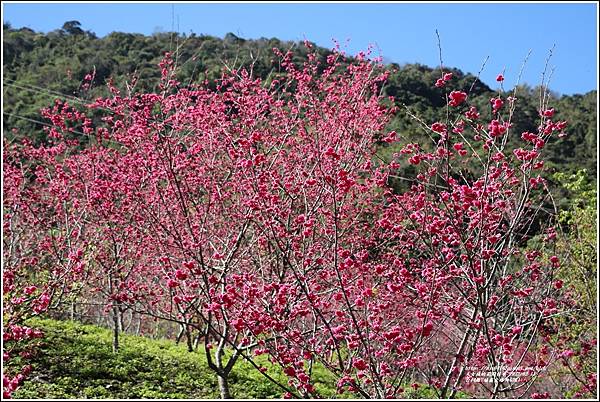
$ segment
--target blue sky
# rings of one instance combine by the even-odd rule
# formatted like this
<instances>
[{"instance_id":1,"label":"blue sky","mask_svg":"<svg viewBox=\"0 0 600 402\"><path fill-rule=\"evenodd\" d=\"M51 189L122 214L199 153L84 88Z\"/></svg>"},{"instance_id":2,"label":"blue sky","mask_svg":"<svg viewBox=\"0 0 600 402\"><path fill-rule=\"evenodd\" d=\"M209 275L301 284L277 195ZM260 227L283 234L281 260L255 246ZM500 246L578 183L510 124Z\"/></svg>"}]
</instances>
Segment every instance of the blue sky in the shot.
<instances>
[{"instance_id":1,"label":"blue sky","mask_svg":"<svg viewBox=\"0 0 600 402\"><path fill-rule=\"evenodd\" d=\"M438 3L420 4L398 3L261 3L130 3L70 3L20 4L3 2L3 19L14 27L26 27L45 32L59 28L68 20L80 20L82 28L103 36L113 31L148 33L175 30L184 33L207 34L222 37L229 31L245 38L275 37L286 40L310 40L322 46L332 48L334 38L343 43L349 40L348 53L366 49L370 43L376 45L386 60L401 64L417 62L431 66L440 65L435 29L440 31L444 64L468 72L477 73L486 57L490 56L481 79L494 88L496 75L505 69L505 87L515 83L520 67L528 51L532 52L521 81L533 85L539 84L548 51L556 44L550 66L555 68L550 87L561 94L584 93L597 87L597 5L592 3L524 3L482 4Z\"/></svg>"}]
</instances>

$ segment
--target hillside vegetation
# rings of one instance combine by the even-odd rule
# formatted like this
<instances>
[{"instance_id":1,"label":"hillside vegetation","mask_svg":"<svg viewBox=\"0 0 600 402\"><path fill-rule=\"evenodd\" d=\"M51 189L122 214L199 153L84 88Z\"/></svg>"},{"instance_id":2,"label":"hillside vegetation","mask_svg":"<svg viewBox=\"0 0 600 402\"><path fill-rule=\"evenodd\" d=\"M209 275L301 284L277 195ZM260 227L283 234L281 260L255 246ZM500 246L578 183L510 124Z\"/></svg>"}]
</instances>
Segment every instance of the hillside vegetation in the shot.
<instances>
[{"instance_id":1,"label":"hillside vegetation","mask_svg":"<svg viewBox=\"0 0 600 402\"><path fill-rule=\"evenodd\" d=\"M118 354L113 353L111 346L111 331L94 325L85 325L72 321L47 320L36 320L30 324L42 329L45 335L40 346L30 363L33 369L28 379L13 397L18 398L70 399L93 398L159 398L214 399L219 397L216 377L208 368L203 352L188 352L185 346L166 339L156 340L140 336L126 335L122 336L122 347ZM247 363L240 361L235 367L232 374L231 391L236 398L280 398L283 392ZM335 395L335 388L330 385L332 380L323 373L321 383L315 385L323 396ZM281 380L286 377L265 359L256 359L269 368L270 374Z\"/></svg>"},{"instance_id":2,"label":"hillside vegetation","mask_svg":"<svg viewBox=\"0 0 600 402\"><path fill-rule=\"evenodd\" d=\"M48 319L32 319L29 324L42 329L45 335L33 357L27 362L33 366L29 377L14 395L14 399L87 399L91 398L112 399L219 399L216 376L208 369L203 351L188 352L186 346L167 339L152 339L142 336L122 335L122 349L116 355L111 348L112 330L92 325L86 325L73 321L63 321ZM245 361L239 361L231 374L231 395L237 399L260 399L281 398L283 392ZM336 398L335 381L328 372L315 365L314 371L315 387L321 397ZM268 369L268 373L280 382L287 379L278 367L273 365L264 356L253 359ZM421 386L416 390L408 388L405 396L412 398L431 398L435 394L426 386ZM353 394L343 394L343 398L351 398ZM11 364L18 365L19 361L14 359Z\"/></svg>"},{"instance_id":3,"label":"hillside vegetation","mask_svg":"<svg viewBox=\"0 0 600 402\"><path fill-rule=\"evenodd\" d=\"M284 41L274 38L247 40L230 33L221 39L210 35L159 33L148 36L140 34L113 32L102 38L81 28L77 21L69 21L60 29L44 34L25 28L16 29L4 23L4 117L5 137L28 136L42 141L45 135L42 128L49 123L40 120L39 109L51 105L55 98L67 98L73 104L82 106L99 96L108 94L106 83L109 79L118 88L136 90L153 90L159 82L160 72L156 67L166 51L176 54L180 82L191 84L205 79L212 80L219 77L223 71L245 68L268 84L282 71L273 54L273 48L292 51L294 63L300 64L306 61L310 50L315 50L324 61L331 51L313 44ZM390 125L406 142L424 133L406 111L427 121L435 121L446 103L445 90L460 90L469 92L470 102L478 107L485 118L491 114L489 99L499 94L472 75L455 68L445 68L456 77L446 89L435 88L433 84L441 75L440 70L417 64L389 64L390 77L383 90L386 95L394 96L400 109ZM556 119L569 121L568 136L558 143L555 139L546 148L549 170L572 171L585 168L592 177L596 177L596 90L585 94L554 96L552 103L556 110ZM517 119L513 121L512 141L517 144L523 131L536 132L535 122L539 106L539 89L524 85L517 88L518 108ZM86 74L93 74L94 78L91 88L83 88L82 83ZM382 151L382 157L389 157L397 148Z\"/></svg>"}]
</instances>

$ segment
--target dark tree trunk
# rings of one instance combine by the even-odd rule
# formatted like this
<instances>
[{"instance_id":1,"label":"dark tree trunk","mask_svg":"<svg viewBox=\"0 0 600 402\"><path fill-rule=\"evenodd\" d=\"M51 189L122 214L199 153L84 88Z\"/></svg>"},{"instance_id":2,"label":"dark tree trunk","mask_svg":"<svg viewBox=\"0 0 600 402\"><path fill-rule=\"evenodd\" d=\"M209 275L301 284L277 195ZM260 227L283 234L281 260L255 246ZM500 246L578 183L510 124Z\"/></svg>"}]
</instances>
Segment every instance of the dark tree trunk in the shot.
<instances>
[{"instance_id":1,"label":"dark tree trunk","mask_svg":"<svg viewBox=\"0 0 600 402\"><path fill-rule=\"evenodd\" d=\"M117 303L113 299L112 306L112 310L113 332L113 340L112 345L113 353L117 353L119 349L119 334L120 326L119 311L119 307ZM109 275L109 291L111 295L113 295L114 289L114 285L112 275Z\"/></svg>"},{"instance_id":2,"label":"dark tree trunk","mask_svg":"<svg viewBox=\"0 0 600 402\"><path fill-rule=\"evenodd\" d=\"M112 346L114 354L115 353L117 353L119 349L119 331L120 327L119 312L117 305L113 305L113 341Z\"/></svg>"},{"instance_id":3,"label":"dark tree trunk","mask_svg":"<svg viewBox=\"0 0 600 402\"><path fill-rule=\"evenodd\" d=\"M185 332L187 344L188 352L193 352L194 349L193 346L192 334L189 325L186 325L185 328Z\"/></svg>"}]
</instances>

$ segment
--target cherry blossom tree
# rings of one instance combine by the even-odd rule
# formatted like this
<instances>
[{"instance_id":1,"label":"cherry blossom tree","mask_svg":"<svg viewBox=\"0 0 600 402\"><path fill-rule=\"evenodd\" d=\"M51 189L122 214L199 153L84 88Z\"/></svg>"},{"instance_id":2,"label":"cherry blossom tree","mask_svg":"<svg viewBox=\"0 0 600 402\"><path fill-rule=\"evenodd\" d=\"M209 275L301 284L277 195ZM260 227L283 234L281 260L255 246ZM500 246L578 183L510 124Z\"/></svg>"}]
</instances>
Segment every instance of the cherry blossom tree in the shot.
<instances>
[{"instance_id":1,"label":"cherry blossom tree","mask_svg":"<svg viewBox=\"0 0 600 402\"><path fill-rule=\"evenodd\" d=\"M58 101L54 106L43 111L45 117L56 116L54 127L47 130L51 143L36 148L26 139L20 144L4 144L3 160L3 318L4 362L12 360L17 352L25 360L35 352L35 339L43 336L39 330L28 327L25 322L29 318L58 307L66 295L79 289L77 284L85 280L84 272L86 251L94 244L95 237L87 225L87 214L73 190L77 183L71 180L70 172L78 172L77 164L65 157L75 144L72 140L65 140L62 133L68 133L67 120L90 122L82 114ZM26 364L19 373L3 372L3 395L8 398L32 368Z\"/></svg>"},{"instance_id":2,"label":"cherry blossom tree","mask_svg":"<svg viewBox=\"0 0 600 402\"><path fill-rule=\"evenodd\" d=\"M192 331L200 333L208 366L216 373L222 398L228 398L230 372L240 357L247 360L291 397L317 397L312 370L317 364L334 374L339 392L350 391L366 398L403 397L411 386L429 385L440 398L455 397L459 391L486 397L536 396L536 383L553 361L569 354L551 341L560 315L567 314L570 305L554 275L560 259L541 252L550 248L556 234L550 224L545 230L545 240L532 247L527 242L549 195L542 177L544 145L553 136L561 136L567 122L553 121L553 111L542 96L538 133L521 133L522 147L508 150L512 116L519 111L517 96L500 93L490 101L491 114L487 117L470 103L468 92L445 89L452 86L453 74L445 73L433 84L446 99L445 121L421 122L424 141L407 143L402 134L385 130L391 114L401 112L381 92L388 73L365 53L349 60L337 50L322 61L314 54L300 67L291 62L291 54L274 51L282 70L266 83L244 70L229 70L215 83L206 82L185 86L178 82L175 62L169 53L161 63L162 81L156 93L123 93L110 85L112 96L95 100L84 113L60 102L43 113L53 123L51 145L36 148L25 142L5 151L5 293L9 298L9 328L26 317L16 310L41 312L78 282L102 299L113 320L115 352L124 310L180 325L190 348ZM265 353L289 378L280 384L253 357ZM398 192L392 184L410 164L416 172L407 191ZM377 150L393 143L399 150L389 162L379 157ZM95 124L86 113L103 115ZM88 139L84 148L74 135Z\"/></svg>"}]
</instances>

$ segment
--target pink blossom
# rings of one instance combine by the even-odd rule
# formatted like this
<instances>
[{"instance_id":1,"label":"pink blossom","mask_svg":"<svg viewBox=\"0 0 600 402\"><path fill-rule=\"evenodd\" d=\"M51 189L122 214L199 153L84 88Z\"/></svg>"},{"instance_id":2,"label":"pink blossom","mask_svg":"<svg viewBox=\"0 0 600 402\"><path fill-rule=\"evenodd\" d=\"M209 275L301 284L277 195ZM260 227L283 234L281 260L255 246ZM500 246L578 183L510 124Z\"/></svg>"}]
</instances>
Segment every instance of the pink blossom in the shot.
<instances>
[{"instance_id":1,"label":"pink blossom","mask_svg":"<svg viewBox=\"0 0 600 402\"><path fill-rule=\"evenodd\" d=\"M464 92L460 91L452 91L449 96L450 100L449 105L454 107L458 106L463 103L466 99L468 95Z\"/></svg>"}]
</instances>

